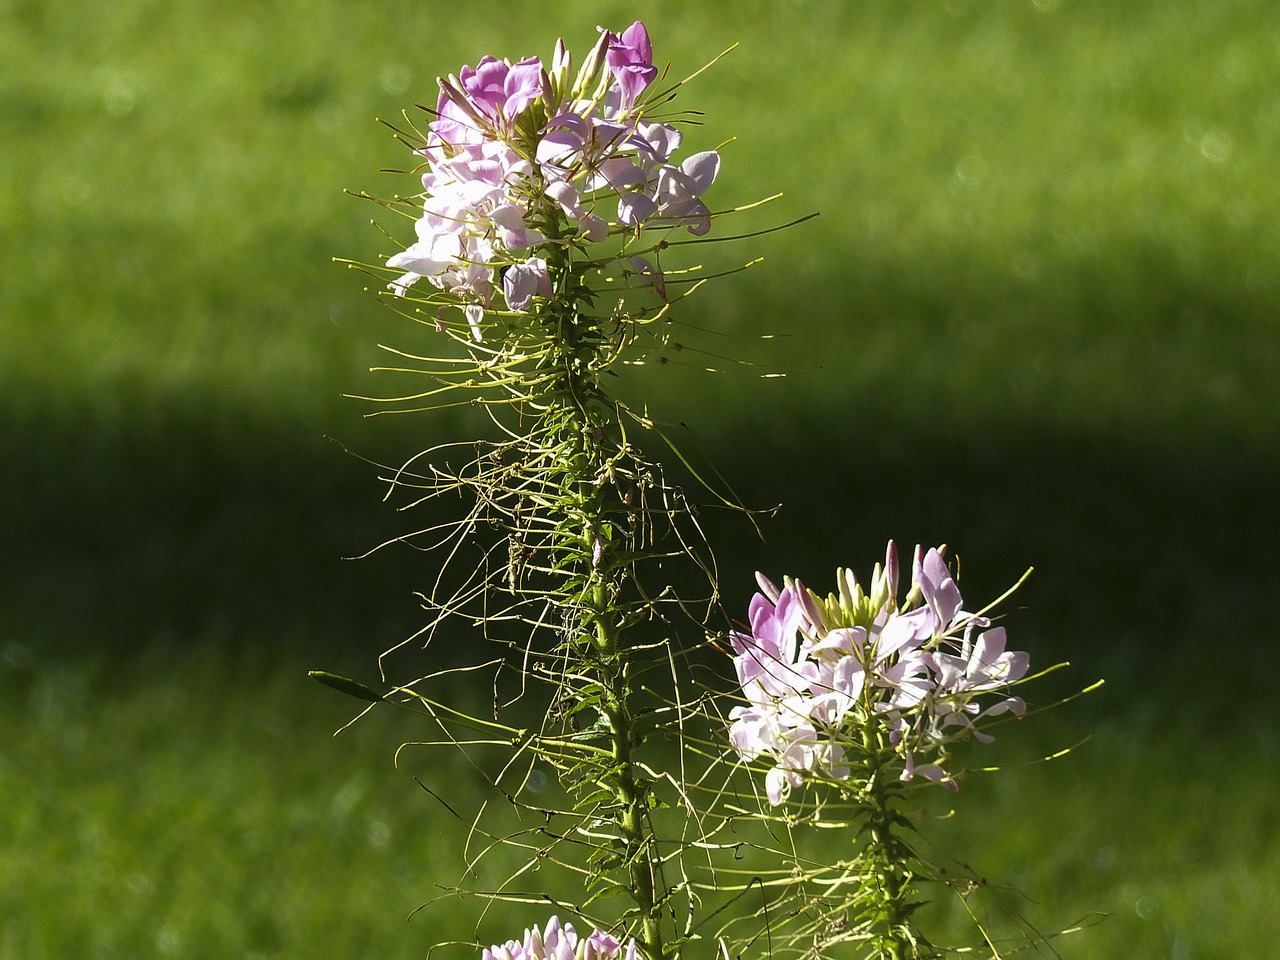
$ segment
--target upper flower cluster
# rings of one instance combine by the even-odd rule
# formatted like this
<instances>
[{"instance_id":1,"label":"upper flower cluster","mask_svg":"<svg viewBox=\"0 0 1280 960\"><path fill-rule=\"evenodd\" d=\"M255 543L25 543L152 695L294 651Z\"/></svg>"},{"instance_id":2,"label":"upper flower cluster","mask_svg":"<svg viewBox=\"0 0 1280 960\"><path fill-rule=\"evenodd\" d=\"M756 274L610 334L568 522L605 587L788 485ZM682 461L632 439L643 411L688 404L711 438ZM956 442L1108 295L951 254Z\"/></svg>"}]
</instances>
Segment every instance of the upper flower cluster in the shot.
<instances>
[{"instance_id":1,"label":"upper flower cluster","mask_svg":"<svg viewBox=\"0 0 1280 960\"><path fill-rule=\"evenodd\" d=\"M551 297L556 279L548 265L551 247L602 241L613 233L635 236L643 229L684 227L697 236L710 230L710 212L701 198L717 176L720 158L714 150L695 154L678 163L673 158L683 139L675 127L646 119L644 94L657 75L649 35L638 20L619 35L602 28L600 39L571 81L571 58L560 41L549 65L534 57L514 63L489 57L439 82L441 91L425 145L418 151L425 160L423 213L416 223L417 241L387 261L388 266L405 272L388 286L400 296L422 278L449 296L434 301L525 313L536 296ZM646 258L627 255L627 272L663 293L662 275Z\"/></svg>"},{"instance_id":2,"label":"upper flower cluster","mask_svg":"<svg viewBox=\"0 0 1280 960\"><path fill-rule=\"evenodd\" d=\"M809 775L849 780L883 742L900 759L902 780L919 776L957 788L943 765L945 745L965 735L990 740L973 721L1008 712L1023 713L1023 700L1008 693L1009 686L1024 677L1029 665L1028 653L1006 651L1005 630L984 617L964 611L960 592L938 550L915 551L911 591L900 605L897 599L898 563L895 546L890 542L883 567L878 566L866 591L849 571L838 571L838 592L825 599L790 579L781 591L764 577L750 607L750 632L731 633L736 671L746 703L731 712L730 742L743 759L768 758L775 764L766 777L766 794L776 806Z\"/></svg>"},{"instance_id":3,"label":"upper flower cluster","mask_svg":"<svg viewBox=\"0 0 1280 960\"><path fill-rule=\"evenodd\" d=\"M552 916L541 933L536 927L525 930L523 941L512 940L483 950L482 960L620 960L636 960L637 950L634 940L629 941L625 949L618 940L600 930L594 930L589 937L579 938L572 924L561 925L557 917Z\"/></svg>"}]
</instances>

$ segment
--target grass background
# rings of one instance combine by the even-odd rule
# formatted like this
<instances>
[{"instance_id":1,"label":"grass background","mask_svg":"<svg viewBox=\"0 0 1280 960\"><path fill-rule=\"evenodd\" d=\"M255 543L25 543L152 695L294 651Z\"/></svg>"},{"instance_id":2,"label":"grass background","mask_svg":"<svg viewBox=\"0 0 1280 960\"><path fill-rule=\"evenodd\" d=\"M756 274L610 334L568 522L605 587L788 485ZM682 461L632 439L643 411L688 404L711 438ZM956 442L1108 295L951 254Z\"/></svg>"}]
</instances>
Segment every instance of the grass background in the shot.
<instances>
[{"instance_id":1,"label":"grass background","mask_svg":"<svg viewBox=\"0 0 1280 960\"><path fill-rule=\"evenodd\" d=\"M1247 957L1278 938L1277 705L1269 674L1277 639L1268 561L1280 533L1279 102L1280 11L1263 0L936 2L743 1L727 25L718 5L561 2L552 16L495 2L235 3L0 0L0 451L0 957L417 957L460 922L456 906L402 919L455 873L456 838L410 777L440 778L464 799L481 791L449 757L413 757L397 771L390 752L413 728L388 716L330 740L352 708L304 679L309 666L372 677L374 657L417 626L410 591L431 576L431 558L388 551L354 564L341 561L404 527L381 503L373 471L324 438L394 460L466 426L448 419L374 418L342 392L369 393L380 341L411 350L430 341L375 303L331 257L375 260L391 251L344 188L391 194L404 153L374 120L433 97L433 77L483 55L547 55L557 34L581 52L597 25L647 19L660 57L688 72L734 41L742 46L688 91L708 123L688 136L695 149L733 138L714 195L724 205L785 193L743 229L819 210L819 220L754 243L705 248L709 266L765 255L764 265L712 286L687 305L689 321L729 336L701 343L791 373L783 381L662 366L628 387L688 430L749 502L785 504L762 546L732 518L713 518L730 603L745 608L755 567L821 582L836 563L869 567L884 540L948 542L964 557L966 595L991 596L1035 564L1011 630L1038 662L1070 658L1077 686L1105 675L1104 691L1002 737L988 757L1013 766L1092 734L1069 758L967 783L940 841L996 880L1020 883L1047 928L1102 910L1112 919L1059 945L1064 957Z\"/></svg>"}]
</instances>

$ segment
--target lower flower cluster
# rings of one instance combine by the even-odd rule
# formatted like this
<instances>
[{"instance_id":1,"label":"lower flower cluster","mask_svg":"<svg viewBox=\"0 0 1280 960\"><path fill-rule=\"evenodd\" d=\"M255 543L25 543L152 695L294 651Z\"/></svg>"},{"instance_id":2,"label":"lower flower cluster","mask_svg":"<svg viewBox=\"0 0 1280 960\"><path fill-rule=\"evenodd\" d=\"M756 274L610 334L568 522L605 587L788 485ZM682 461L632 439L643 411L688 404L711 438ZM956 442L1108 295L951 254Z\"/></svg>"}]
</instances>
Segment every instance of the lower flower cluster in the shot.
<instances>
[{"instance_id":1,"label":"lower flower cluster","mask_svg":"<svg viewBox=\"0 0 1280 960\"><path fill-rule=\"evenodd\" d=\"M561 925L557 916L552 916L541 933L536 927L525 929L523 941L512 940L483 950L482 960L619 960L636 960L637 950L634 938L625 946L607 933L595 929L589 937L579 938L572 923Z\"/></svg>"},{"instance_id":2,"label":"lower flower cluster","mask_svg":"<svg viewBox=\"0 0 1280 960\"><path fill-rule=\"evenodd\" d=\"M883 568L878 565L866 591L849 571L838 571L838 591L824 599L795 580L785 580L782 590L759 575L760 589L750 604L750 632L731 633L736 672L746 703L731 711L730 742L743 760L771 759L765 785L770 804L778 805L807 779L846 781L865 775L869 744L883 743L894 752L902 781L920 777L958 789L945 764L947 746L971 736L985 742L991 739L975 722L1002 714L1022 715L1026 705L1008 689L1027 674L1029 654L1006 650L1005 628L991 626L990 618L964 611L960 591L938 549L915 550L911 589L901 603L897 600L898 558L891 541Z\"/></svg>"}]
</instances>

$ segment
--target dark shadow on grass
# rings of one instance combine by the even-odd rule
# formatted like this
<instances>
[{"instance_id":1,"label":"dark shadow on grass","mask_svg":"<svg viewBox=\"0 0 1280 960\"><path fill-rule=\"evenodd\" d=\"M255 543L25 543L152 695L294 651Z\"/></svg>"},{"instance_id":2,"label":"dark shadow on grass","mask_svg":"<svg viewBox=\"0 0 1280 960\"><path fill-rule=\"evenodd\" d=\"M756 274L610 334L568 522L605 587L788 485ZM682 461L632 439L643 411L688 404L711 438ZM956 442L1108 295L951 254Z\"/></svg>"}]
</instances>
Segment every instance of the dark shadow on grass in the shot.
<instances>
[{"instance_id":1,"label":"dark shadow on grass","mask_svg":"<svg viewBox=\"0 0 1280 960\"><path fill-rule=\"evenodd\" d=\"M276 643L375 656L399 630L408 629L416 608L410 591L423 574L420 555L394 564L389 553L356 562L346 560L396 533L402 518L383 506L374 468L343 452L315 428L297 424L281 429L240 416L230 430L226 420L177 413L165 419L153 411L136 419L147 426L131 437L95 431L91 417L4 425L11 466L0 481L7 519L3 552L7 573L0 587L7 641L52 647L70 655L216 642L232 649Z\"/></svg>"},{"instance_id":2,"label":"dark shadow on grass","mask_svg":"<svg viewBox=\"0 0 1280 960\"><path fill-rule=\"evenodd\" d=\"M1031 608L1018 621L1059 654L1094 664L1149 656L1196 635L1215 645L1248 626L1266 599L1255 595L1280 531L1280 459L1222 445L1172 451L1035 431L938 439L914 423L880 424L899 440L871 461L829 449L815 463L809 435L769 447L767 469L752 475L738 451L750 448L751 436L717 436L709 453L748 503L766 504L785 497L779 517L765 523L766 545L742 517L711 508L703 516L719 558L726 602L743 616L755 569L798 576L824 589L838 564L869 570L890 536L902 544L949 542L964 562L962 584L971 599L994 597L1032 564L1037 571L1017 599ZM375 469L301 426L291 432L246 422L231 442L224 431L204 432L199 418L173 417L143 435L117 442L95 440L69 422L32 422L5 426L9 466L3 475L6 574L0 587L8 640L92 651L154 643L304 641L317 649L375 654L416 629L417 609L410 592L431 578L438 560L399 545L354 563L342 559L431 518L397 513L381 503ZM835 431L837 424L812 424L814 432Z\"/></svg>"}]
</instances>

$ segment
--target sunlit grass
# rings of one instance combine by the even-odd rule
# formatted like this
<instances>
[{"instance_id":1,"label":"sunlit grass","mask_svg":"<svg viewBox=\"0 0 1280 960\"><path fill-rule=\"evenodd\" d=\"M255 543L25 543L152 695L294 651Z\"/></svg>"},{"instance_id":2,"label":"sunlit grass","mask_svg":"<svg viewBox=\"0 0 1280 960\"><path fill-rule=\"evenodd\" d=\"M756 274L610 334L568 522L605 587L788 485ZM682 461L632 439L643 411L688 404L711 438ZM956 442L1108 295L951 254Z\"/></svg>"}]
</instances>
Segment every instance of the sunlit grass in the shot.
<instances>
[{"instance_id":1,"label":"sunlit grass","mask_svg":"<svg viewBox=\"0 0 1280 960\"><path fill-rule=\"evenodd\" d=\"M1098 734L1065 760L967 784L945 840L994 879L1024 886L1049 927L1100 909L1116 918L1061 945L1064 957L1255 955L1277 910L1274 709L1262 669L1221 660L1238 641L1265 650L1276 630L1258 611L1280 480L1277 307L1280 109L1274 96L1280 15L1271 3L944 2L927 4L756 1L722 12L662 1L642 11L677 75L742 43L678 101L707 115L687 136L703 148L735 135L712 199L730 206L781 190L784 197L726 229L762 227L818 210L819 219L757 242L690 248L717 269L763 253L767 262L682 304L689 323L730 336L689 333L689 344L789 372L780 382L741 372L699 378L692 350L640 375L630 393L687 428L746 499L786 505L765 546L716 514L729 601L744 609L755 566L820 581L835 563L865 566L888 536L952 542L975 596L995 592L1036 564L1009 630L1039 659L1072 658L1080 685L1107 674L1105 691L1052 717L1009 729L992 750L1014 763ZM410 349L434 341L360 293L366 279L331 264L331 256L375 260L393 246L366 222L378 211L341 190L412 191L411 179L375 172L409 162L376 118L433 98L432 76L487 53L546 53L559 33L576 46L637 14L624 4L560 3L555 17L514 15L509 4L385 3L375 10L330 4L55 4L0 1L0 252L0 356L3 532L0 813L0 956L422 956L450 911L400 919L456 875L457 831L409 776L446 776L459 791L484 789L444 757L394 771L390 751L413 727L388 717L329 741L349 707L304 681L305 668L365 664L416 626L411 589L430 575L431 558L392 553L342 564L407 522L379 506L374 471L323 440L327 432L372 455L402 458L451 429L451 420L359 420L379 341Z\"/></svg>"}]
</instances>

